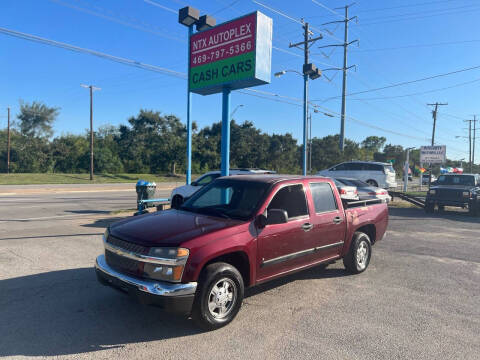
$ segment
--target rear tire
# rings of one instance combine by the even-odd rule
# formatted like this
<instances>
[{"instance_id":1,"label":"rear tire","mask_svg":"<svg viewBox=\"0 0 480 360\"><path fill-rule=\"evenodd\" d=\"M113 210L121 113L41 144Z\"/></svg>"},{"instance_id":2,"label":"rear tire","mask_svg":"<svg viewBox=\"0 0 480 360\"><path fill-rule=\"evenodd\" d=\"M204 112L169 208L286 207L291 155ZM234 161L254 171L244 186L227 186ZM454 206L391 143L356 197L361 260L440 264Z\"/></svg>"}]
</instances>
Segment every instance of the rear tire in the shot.
<instances>
[{"instance_id":1,"label":"rear tire","mask_svg":"<svg viewBox=\"0 0 480 360\"><path fill-rule=\"evenodd\" d=\"M192 318L198 326L205 330L214 330L224 326L231 322L237 315L241 307L244 295L244 285L242 276L238 270L228 263L218 262L209 265L203 270L199 280L199 284L192 309Z\"/></svg>"},{"instance_id":2,"label":"rear tire","mask_svg":"<svg viewBox=\"0 0 480 360\"><path fill-rule=\"evenodd\" d=\"M343 259L343 262L346 269L348 271L355 274L358 274L366 270L369 264L371 256L372 248L370 239L368 235L362 232L355 232L350 248L348 252Z\"/></svg>"},{"instance_id":3,"label":"rear tire","mask_svg":"<svg viewBox=\"0 0 480 360\"><path fill-rule=\"evenodd\" d=\"M365 182L372 186L377 187L378 187L378 183L374 180L370 179L371 180L368 180Z\"/></svg>"}]
</instances>

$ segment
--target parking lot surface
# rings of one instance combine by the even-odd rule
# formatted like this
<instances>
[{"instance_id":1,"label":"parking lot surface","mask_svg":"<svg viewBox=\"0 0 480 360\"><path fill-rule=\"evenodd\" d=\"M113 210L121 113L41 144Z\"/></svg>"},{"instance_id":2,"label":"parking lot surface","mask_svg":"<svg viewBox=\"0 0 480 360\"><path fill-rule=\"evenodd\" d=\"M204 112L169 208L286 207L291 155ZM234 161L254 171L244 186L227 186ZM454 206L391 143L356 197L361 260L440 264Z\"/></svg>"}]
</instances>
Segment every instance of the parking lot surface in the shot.
<instances>
[{"instance_id":1,"label":"parking lot surface","mask_svg":"<svg viewBox=\"0 0 480 360\"><path fill-rule=\"evenodd\" d=\"M366 273L351 276L343 270L343 264L339 262L324 269L314 268L249 290L240 313L230 325L214 332L202 332L195 327L191 320L168 314L156 308L139 305L126 296L97 283L93 267L94 258L102 252L101 234L108 223L119 219L122 215L112 215L109 211L134 207L135 192L121 192L14 195L0 196L0 331L0 357L13 357L96 359L113 358L136 359L382 359L479 359L480 350L480 219L449 212L427 216L421 209L390 208L390 226L385 239L374 246L372 260Z\"/></svg>"}]
</instances>

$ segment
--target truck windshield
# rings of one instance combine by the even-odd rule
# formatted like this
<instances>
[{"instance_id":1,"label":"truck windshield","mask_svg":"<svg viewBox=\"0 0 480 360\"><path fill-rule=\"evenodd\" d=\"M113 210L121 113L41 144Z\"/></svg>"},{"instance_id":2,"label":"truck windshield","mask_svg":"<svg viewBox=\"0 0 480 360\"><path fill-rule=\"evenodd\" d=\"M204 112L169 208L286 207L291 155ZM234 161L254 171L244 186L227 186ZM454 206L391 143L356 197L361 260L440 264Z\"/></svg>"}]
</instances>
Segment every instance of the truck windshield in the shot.
<instances>
[{"instance_id":1,"label":"truck windshield","mask_svg":"<svg viewBox=\"0 0 480 360\"><path fill-rule=\"evenodd\" d=\"M440 185L458 185L469 186L473 186L475 185L475 181L474 176L456 175L443 175L439 177L437 181L439 186Z\"/></svg>"},{"instance_id":2,"label":"truck windshield","mask_svg":"<svg viewBox=\"0 0 480 360\"><path fill-rule=\"evenodd\" d=\"M210 184L195 194L183 204L180 208L182 210L225 218L230 218L244 220L251 218L266 194L269 184L260 182L233 180L228 179L219 179Z\"/></svg>"}]
</instances>

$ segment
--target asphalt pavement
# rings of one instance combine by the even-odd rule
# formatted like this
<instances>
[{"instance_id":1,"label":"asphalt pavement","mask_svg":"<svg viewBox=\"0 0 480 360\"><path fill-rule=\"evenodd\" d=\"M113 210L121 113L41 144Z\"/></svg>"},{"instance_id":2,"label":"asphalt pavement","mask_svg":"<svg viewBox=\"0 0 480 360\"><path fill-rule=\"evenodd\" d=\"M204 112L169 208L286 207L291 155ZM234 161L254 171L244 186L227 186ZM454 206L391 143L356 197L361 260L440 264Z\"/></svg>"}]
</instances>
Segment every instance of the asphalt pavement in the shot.
<instances>
[{"instance_id":1,"label":"asphalt pavement","mask_svg":"<svg viewBox=\"0 0 480 360\"><path fill-rule=\"evenodd\" d=\"M141 359L430 359L479 359L480 350L480 219L450 212L426 216L421 209L391 209L389 231L384 240L375 245L370 266L364 274L354 275L346 274L340 261L326 269L316 268L298 273L249 290L240 313L230 325L214 332L202 332L195 327L191 320L166 313L156 308L140 305L124 295L97 283L93 267L95 257L103 251L101 237L106 225L125 216L110 213L114 210L133 208L135 204L135 191L102 191L0 195L0 357L14 358ZM158 196L168 196L169 189L159 191Z\"/></svg>"}]
</instances>

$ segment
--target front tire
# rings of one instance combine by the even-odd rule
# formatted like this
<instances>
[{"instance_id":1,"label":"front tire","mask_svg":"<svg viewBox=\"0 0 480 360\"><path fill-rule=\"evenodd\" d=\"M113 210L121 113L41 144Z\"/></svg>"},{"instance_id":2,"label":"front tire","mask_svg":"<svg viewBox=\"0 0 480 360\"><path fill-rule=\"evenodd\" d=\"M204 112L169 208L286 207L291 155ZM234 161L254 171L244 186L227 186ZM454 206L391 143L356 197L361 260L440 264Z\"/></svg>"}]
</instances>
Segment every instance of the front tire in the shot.
<instances>
[{"instance_id":1,"label":"front tire","mask_svg":"<svg viewBox=\"0 0 480 360\"><path fill-rule=\"evenodd\" d=\"M433 214L434 212L434 204L432 203L426 203L425 206L425 212L428 214Z\"/></svg>"},{"instance_id":2,"label":"front tire","mask_svg":"<svg viewBox=\"0 0 480 360\"><path fill-rule=\"evenodd\" d=\"M471 202L468 207L469 213L472 216L477 216L478 214L478 209L476 204Z\"/></svg>"},{"instance_id":3,"label":"front tire","mask_svg":"<svg viewBox=\"0 0 480 360\"><path fill-rule=\"evenodd\" d=\"M192 310L192 318L198 326L206 330L215 330L228 324L235 318L241 307L244 295L244 285L242 276L238 270L228 263L219 262L208 265L202 272L199 283Z\"/></svg>"},{"instance_id":4,"label":"front tire","mask_svg":"<svg viewBox=\"0 0 480 360\"><path fill-rule=\"evenodd\" d=\"M371 256L372 248L370 239L368 235L362 232L355 232L350 248L348 252L343 259L343 262L346 269L348 271L355 274L358 274L366 270L369 264Z\"/></svg>"}]
</instances>

